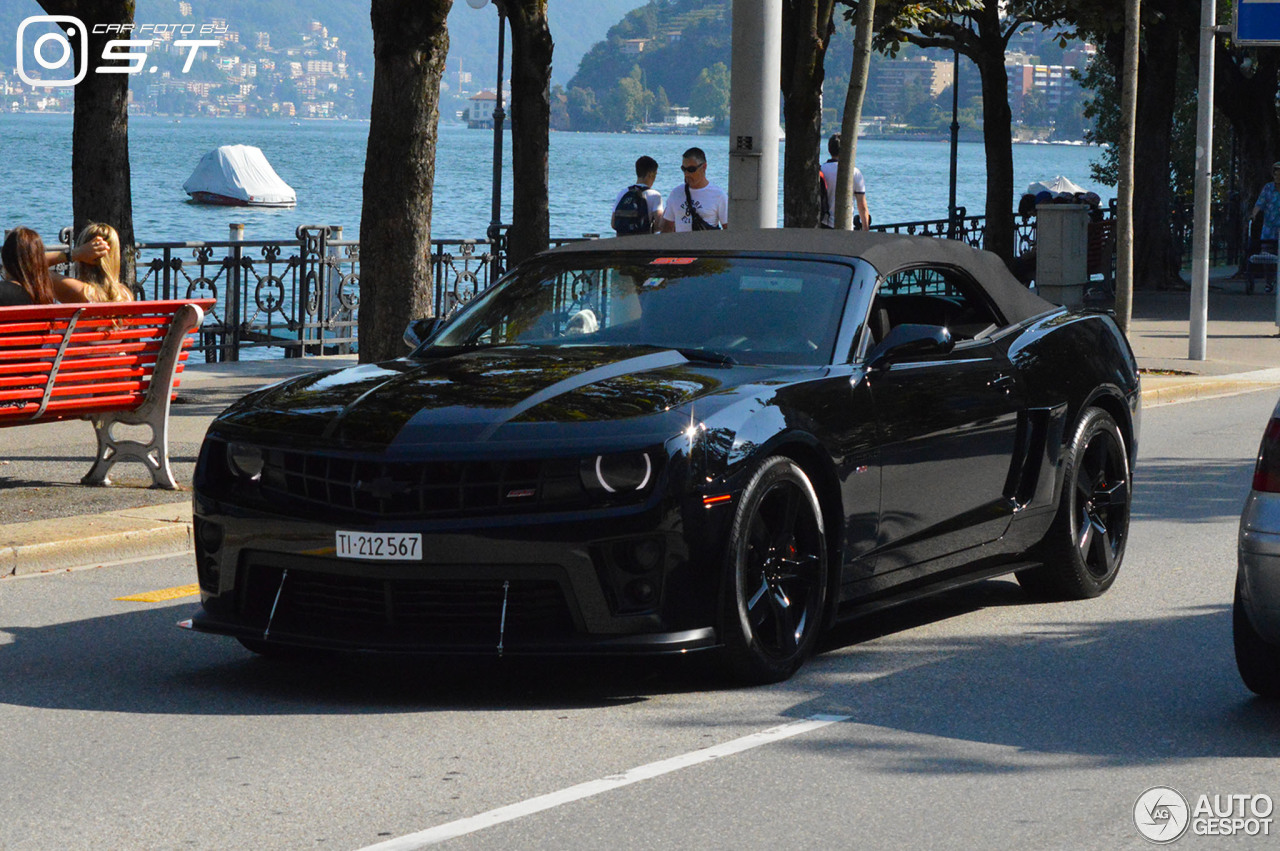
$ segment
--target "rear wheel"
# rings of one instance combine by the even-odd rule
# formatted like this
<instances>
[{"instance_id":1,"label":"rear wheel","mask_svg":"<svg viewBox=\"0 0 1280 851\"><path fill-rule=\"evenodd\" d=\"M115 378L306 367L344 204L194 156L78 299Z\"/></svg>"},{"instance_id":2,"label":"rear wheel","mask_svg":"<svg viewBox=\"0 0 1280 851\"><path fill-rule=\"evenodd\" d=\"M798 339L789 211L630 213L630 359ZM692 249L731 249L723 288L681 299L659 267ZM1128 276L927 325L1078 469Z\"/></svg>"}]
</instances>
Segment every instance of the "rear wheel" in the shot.
<instances>
[{"instance_id":1,"label":"rear wheel","mask_svg":"<svg viewBox=\"0 0 1280 851\"><path fill-rule=\"evenodd\" d=\"M1237 667L1244 684L1253 692L1263 697L1274 698L1280 697L1280 646L1271 643L1258 633L1251 622L1242 600L1240 584L1241 580L1237 579L1233 608L1233 641Z\"/></svg>"},{"instance_id":2,"label":"rear wheel","mask_svg":"<svg viewBox=\"0 0 1280 851\"><path fill-rule=\"evenodd\" d=\"M752 683L779 682L795 673L816 644L827 596L827 551L820 507L814 488L805 473L788 457L773 457L762 464L744 490L733 522L722 603L727 661L735 678Z\"/></svg>"},{"instance_id":3,"label":"rear wheel","mask_svg":"<svg viewBox=\"0 0 1280 851\"><path fill-rule=\"evenodd\" d=\"M1017 578L1025 589L1038 596L1060 599L1082 599L1098 596L1110 587L1120 569L1129 530L1131 494L1130 470L1124 439L1114 419L1105 411L1097 407L1087 409L1078 424L1065 461L1063 486L1057 514L1037 553L1044 562L1041 566L1017 572Z\"/></svg>"}]
</instances>

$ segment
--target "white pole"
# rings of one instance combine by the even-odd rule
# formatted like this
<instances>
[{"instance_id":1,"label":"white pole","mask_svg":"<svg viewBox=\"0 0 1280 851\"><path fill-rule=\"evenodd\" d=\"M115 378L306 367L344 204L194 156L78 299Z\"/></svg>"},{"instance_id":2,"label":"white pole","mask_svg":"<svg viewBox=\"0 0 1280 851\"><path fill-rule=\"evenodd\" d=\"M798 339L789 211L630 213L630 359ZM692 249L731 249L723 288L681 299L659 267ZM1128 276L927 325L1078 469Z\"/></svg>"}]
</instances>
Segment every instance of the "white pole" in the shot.
<instances>
[{"instance_id":1,"label":"white pole","mask_svg":"<svg viewBox=\"0 0 1280 851\"><path fill-rule=\"evenodd\" d=\"M729 227L733 229L760 229L777 227L777 195L779 144L782 0L732 0L732 67L730 101Z\"/></svg>"},{"instance_id":2,"label":"white pole","mask_svg":"<svg viewBox=\"0 0 1280 851\"><path fill-rule=\"evenodd\" d=\"M1190 314L1189 355L1190 360L1205 360L1207 356L1208 280L1213 126L1214 58L1216 22L1216 0L1201 0L1200 57L1194 192L1195 202L1192 253L1192 284Z\"/></svg>"}]
</instances>

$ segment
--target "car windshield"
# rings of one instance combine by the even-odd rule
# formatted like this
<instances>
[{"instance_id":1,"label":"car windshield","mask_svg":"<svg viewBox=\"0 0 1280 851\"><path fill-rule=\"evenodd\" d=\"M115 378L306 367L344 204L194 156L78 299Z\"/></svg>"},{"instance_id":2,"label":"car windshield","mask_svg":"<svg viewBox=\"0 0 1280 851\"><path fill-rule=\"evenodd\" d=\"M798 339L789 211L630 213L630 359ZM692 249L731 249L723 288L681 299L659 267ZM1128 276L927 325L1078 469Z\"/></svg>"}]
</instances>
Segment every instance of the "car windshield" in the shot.
<instances>
[{"instance_id":1,"label":"car windshield","mask_svg":"<svg viewBox=\"0 0 1280 851\"><path fill-rule=\"evenodd\" d=\"M432 347L634 345L676 349L693 358L731 363L823 365L830 362L853 271L852 267L833 262L753 257L640 257L555 256L521 268L456 316L435 340Z\"/></svg>"}]
</instances>

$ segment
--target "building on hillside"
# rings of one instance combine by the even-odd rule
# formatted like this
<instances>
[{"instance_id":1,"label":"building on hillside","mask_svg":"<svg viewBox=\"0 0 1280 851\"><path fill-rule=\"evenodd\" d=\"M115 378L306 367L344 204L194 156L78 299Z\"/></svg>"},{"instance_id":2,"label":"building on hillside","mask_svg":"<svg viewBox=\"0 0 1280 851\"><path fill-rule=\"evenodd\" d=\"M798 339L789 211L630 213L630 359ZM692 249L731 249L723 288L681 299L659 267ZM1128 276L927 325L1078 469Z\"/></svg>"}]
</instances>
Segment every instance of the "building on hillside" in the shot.
<instances>
[{"instance_id":1,"label":"building on hillside","mask_svg":"<svg viewBox=\"0 0 1280 851\"><path fill-rule=\"evenodd\" d=\"M638 55L644 52L651 39L639 38L625 39L622 41L621 52L624 55Z\"/></svg>"},{"instance_id":2,"label":"building on hillside","mask_svg":"<svg viewBox=\"0 0 1280 851\"><path fill-rule=\"evenodd\" d=\"M493 129L493 112L495 108L497 97L495 92L491 90L484 90L470 97L466 117L468 127L474 129Z\"/></svg>"},{"instance_id":3,"label":"building on hillside","mask_svg":"<svg viewBox=\"0 0 1280 851\"><path fill-rule=\"evenodd\" d=\"M1008 76L1008 98L1014 121L1023 121L1028 97L1033 91L1038 94L1041 107L1050 110L1058 110L1063 104L1082 98L1082 92L1079 82L1072 73L1073 68L1060 65L1008 65L1006 69Z\"/></svg>"},{"instance_id":4,"label":"building on hillside","mask_svg":"<svg viewBox=\"0 0 1280 851\"><path fill-rule=\"evenodd\" d=\"M906 110L909 92L915 91L934 99L953 83L953 63L926 59L905 59L901 60L882 60L872 65L868 81L868 99L873 99L879 111L895 114L900 114Z\"/></svg>"}]
</instances>

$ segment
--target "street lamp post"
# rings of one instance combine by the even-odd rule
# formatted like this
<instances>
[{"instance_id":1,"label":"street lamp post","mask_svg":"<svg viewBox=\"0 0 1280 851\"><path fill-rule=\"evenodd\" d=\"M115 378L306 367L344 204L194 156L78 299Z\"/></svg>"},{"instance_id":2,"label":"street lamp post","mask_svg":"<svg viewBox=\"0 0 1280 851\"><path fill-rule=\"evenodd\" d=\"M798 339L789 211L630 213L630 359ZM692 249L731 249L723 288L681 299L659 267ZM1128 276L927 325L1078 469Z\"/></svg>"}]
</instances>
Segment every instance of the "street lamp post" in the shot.
<instances>
[{"instance_id":1,"label":"street lamp post","mask_svg":"<svg viewBox=\"0 0 1280 851\"><path fill-rule=\"evenodd\" d=\"M955 240L958 235L959 225L957 212L957 177L959 125L958 120L959 55L958 49L953 50L952 117L950 128L950 172L949 177L948 238Z\"/></svg>"},{"instance_id":2,"label":"street lamp post","mask_svg":"<svg viewBox=\"0 0 1280 851\"><path fill-rule=\"evenodd\" d=\"M503 86L505 55L505 14L501 0L493 0L498 13L498 52L496 97L493 119L494 134L491 203L491 219L487 232L487 237L493 244L495 257L501 237L501 196L503 153L503 127L505 116L503 105ZM483 8L490 0L467 0L468 4L475 9Z\"/></svg>"}]
</instances>

